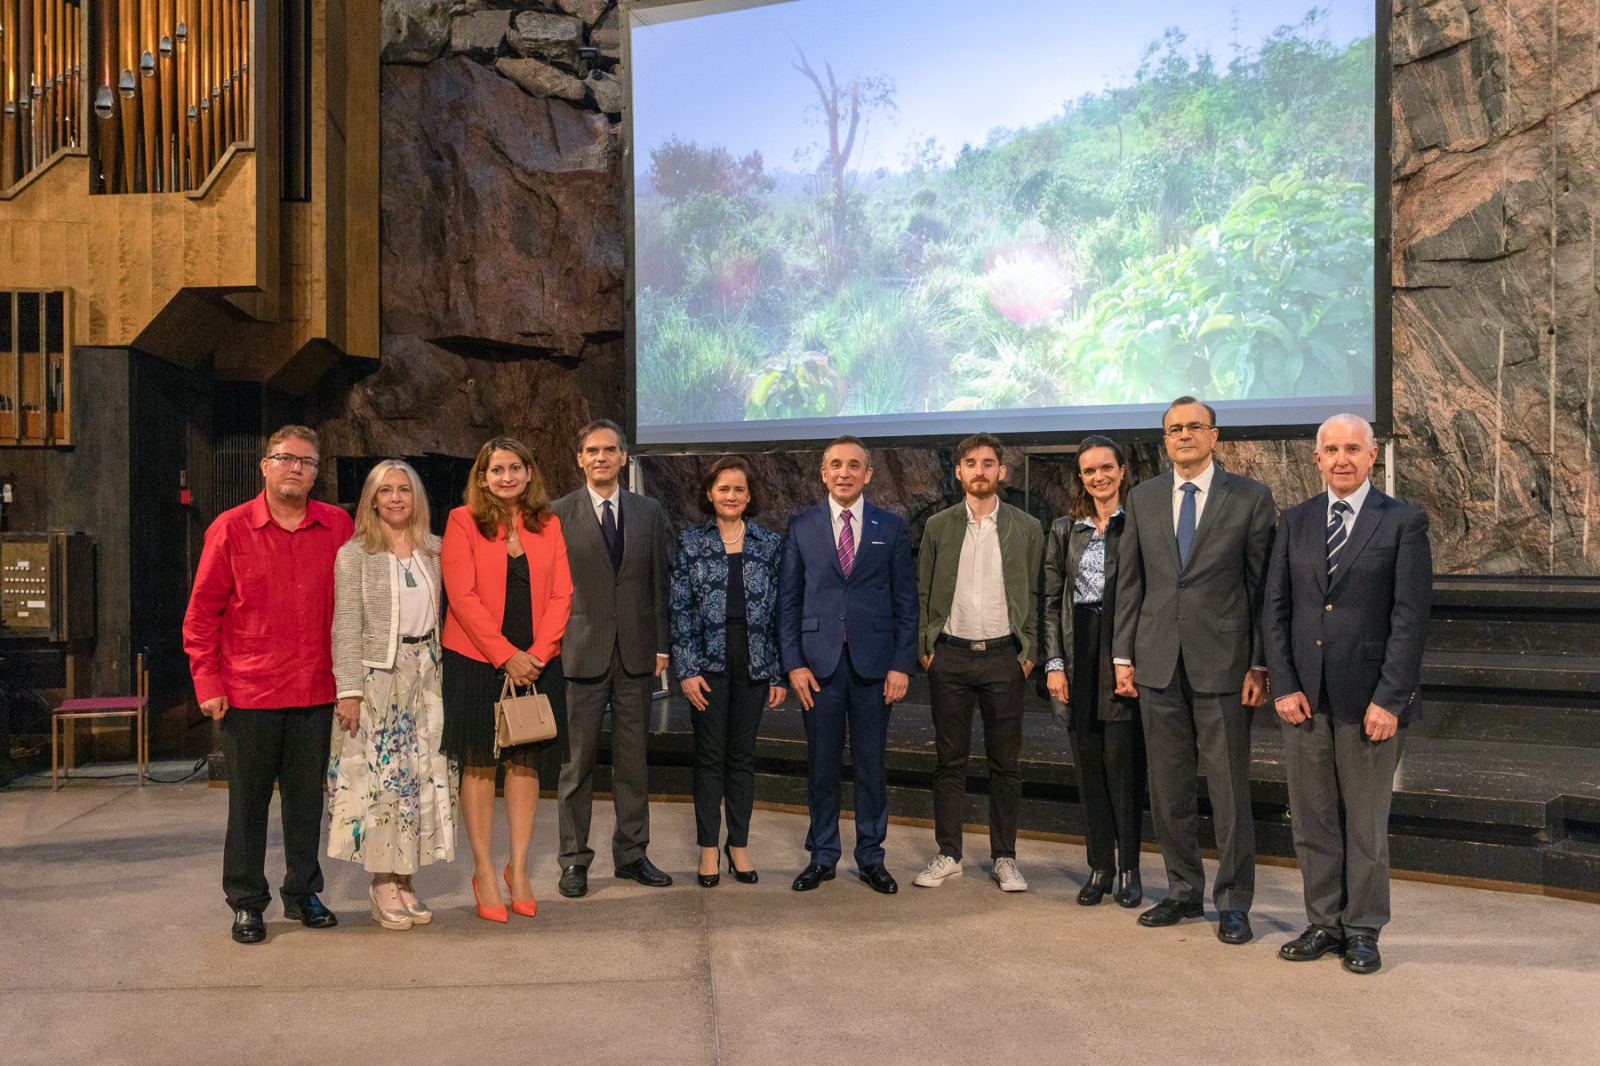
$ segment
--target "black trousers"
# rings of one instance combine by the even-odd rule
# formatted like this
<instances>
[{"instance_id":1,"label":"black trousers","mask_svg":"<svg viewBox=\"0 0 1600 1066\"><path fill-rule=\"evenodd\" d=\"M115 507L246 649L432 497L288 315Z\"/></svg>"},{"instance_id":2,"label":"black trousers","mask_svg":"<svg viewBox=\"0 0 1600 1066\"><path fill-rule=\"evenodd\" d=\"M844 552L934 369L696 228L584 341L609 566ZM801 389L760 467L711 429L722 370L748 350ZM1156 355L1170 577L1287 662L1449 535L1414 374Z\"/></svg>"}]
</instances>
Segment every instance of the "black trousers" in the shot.
<instances>
[{"instance_id":1,"label":"black trousers","mask_svg":"<svg viewBox=\"0 0 1600 1066\"><path fill-rule=\"evenodd\" d=\"M938 644L928 670L937 759L934 781L935 835L941 853L960 861L966 799L966 768L970 750L974 706L981 712L989 777L989 821L992 858L1014 858L1020 798L1020 754L1025 683L1014 639L1001 639L980 653L944 641Z\"/></svg>"},{"instance_id":2,"label":"black trousers","mask_svg":"<svg viewBox=\"0 0 1600 1066\"><path fill-rule=\"evenodd\" d=\"M1099 691L1102 679L1102 626L1111 622L1100 610L1074 607L1074 672L1070 691L1072 712L1069 730L1081 803L1084 811L1087 862L1092 871L1139 870L1145 762L1142 726L1136 714L1124 720L1102 720L1098 714L1112 694Z\"/></svg>"},{"instance_id":3,"label":"black trousers","mask_svg":"<svg viewBox=\"0 0 1600 1066\"><path fill-rule=\"evenodd\" d=\"M275 710L230 707L221 721L223 748L228 768L229 812L223 859L223 887L229 907L263 910L272 899L264 870L269 813L275 783L279 790L286 872L280 895L285 903L299 902L324 887L319 858L327 770L331 751L333 704Z\"/></svg>"},{"instance_id":4,"label":"black trousers","mask_svg":"<svg viewBox=\"0 0 1600 1066\"><path fill-rule=\"evenodd\" d=\"M741 620L729 619L726 631L726 673L703 675L710 687L707 710L692 712L696 755L693 784L698 846L719 847L721 813L725 808L728 845L742 848L748 845L749 824L754 798L755 744L769 690L768 681L750 679L747 629Z\"/></svg>"}]
</instances>

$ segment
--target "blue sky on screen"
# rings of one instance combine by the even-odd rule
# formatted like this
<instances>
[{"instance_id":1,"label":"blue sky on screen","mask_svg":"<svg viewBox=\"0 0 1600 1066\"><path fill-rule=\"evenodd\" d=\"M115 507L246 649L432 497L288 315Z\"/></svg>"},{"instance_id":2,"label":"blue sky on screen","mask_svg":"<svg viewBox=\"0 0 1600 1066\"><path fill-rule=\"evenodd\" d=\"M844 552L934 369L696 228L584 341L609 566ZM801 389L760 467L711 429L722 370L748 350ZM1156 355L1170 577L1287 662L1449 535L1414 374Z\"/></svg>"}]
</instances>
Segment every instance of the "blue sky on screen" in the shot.
<instances>
[{"instance_id":1,"label":"blue sky on screen","mask_svg":"<svg viewBox=\"0 0 1600 1066\"><path fill-rule=\"evenodd\" d=\"M1274 28L1300 22L1313 5L1327 13L1323 26L1331 43L1341 46L1375 32L1374 0L1038 0L996 0L982 7L965 0L791 0L698 18L672 18L675 9L636 9L632 36L633 122L637 168L648 170L650 152L672 136L707 147L722 146L737 156L759 149L769 170L810 170L811 163L795 157L825 137L820 125L807 121L817 100L814 88L793 68L798 44L820 75L827 61L842 82L855 75L887 74L895 80L897 113L873 115L855 169L903 170L908 146L935 136L948 162L963 144L983 145L996 125L1025 129L1060 114L1065 101L1131 82L1144 47L1173 25L1186 32L1189 53L1208 51L1224 66L1238 44L1251 53ZM694 3L678 10L711 7Z\"/></svg>"}]
</instances>

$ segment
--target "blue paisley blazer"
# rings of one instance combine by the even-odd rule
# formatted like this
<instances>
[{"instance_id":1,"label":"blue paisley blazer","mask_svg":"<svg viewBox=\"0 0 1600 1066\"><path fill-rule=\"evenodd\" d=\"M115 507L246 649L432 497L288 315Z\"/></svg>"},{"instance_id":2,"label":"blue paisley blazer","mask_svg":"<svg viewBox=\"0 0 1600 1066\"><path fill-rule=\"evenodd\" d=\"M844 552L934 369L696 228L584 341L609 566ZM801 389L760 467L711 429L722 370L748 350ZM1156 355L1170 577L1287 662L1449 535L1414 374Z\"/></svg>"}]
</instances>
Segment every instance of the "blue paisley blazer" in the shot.
<instances>
[{"instance_id":1,"label":"blue paisley blazer","mask_svg":"<svg viewBox=\"0 0 1600 1066\"><path fill-rule=\"evenodd\" d=\"M670 581L672 665L678 679L726 671L726 602L728 563L717 525L714 520L682 531ZM742 553L751 679L781 683L776 641L777 575L783 537L748 521Z\"/></svg>"}]
</instances>

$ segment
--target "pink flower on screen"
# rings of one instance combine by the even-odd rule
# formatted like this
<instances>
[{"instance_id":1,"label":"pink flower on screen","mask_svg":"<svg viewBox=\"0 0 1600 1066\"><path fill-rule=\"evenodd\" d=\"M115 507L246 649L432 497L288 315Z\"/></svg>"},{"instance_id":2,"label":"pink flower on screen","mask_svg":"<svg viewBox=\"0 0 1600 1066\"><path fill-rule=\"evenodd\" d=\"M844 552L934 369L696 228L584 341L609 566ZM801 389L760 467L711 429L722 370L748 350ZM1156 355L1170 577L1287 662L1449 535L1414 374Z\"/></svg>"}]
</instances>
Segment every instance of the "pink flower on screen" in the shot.
<instances>
[{"instance_id":1,"label":"pink flower on screen","mask_svg":"<svg viewBox=\"0 0 1600 1066\"><path fill-rule=\"evenodd\" d=\"M1070 294L1070 280L1065 268L1047 247L1035 241L1015 240L995 247L985 256L983 282L990 303L999 314L1018 325L1031 326L1050 320L1060 313Z\"/></svg>"}]
</instances>

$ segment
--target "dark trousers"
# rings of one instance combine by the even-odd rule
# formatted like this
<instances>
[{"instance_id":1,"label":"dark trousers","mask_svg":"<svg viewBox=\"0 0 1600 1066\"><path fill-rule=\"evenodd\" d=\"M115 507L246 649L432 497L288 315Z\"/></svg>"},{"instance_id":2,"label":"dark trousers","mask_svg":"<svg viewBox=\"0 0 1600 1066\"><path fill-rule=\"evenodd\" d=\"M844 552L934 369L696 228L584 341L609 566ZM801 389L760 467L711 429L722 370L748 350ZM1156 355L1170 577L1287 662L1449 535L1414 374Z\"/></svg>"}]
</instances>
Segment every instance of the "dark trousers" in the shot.
<instances>
[{"instance_id":1,"label":"dark trousers","mask_svg":"<svg viewBox=\"0 0 1600 1066\"><path fill-rule=\"evenodd\" d=\"M1298 725L1282 724L1293 838L1303 881L1308 922L1336 936L1365 935L1376 937L1390 918L1389 841L1388 825L1394 776L1399 754L1400 735L1377 744L1367 739L1362 722L1345 722L1320 712Z\"/></svg>"},{"instance_id":2,"label":"dark trousers","mask_svg":"<svg viewBox=\"0 0 1600 1066\"><path fill-rule=\"evenodd\" d=\"M1145 755L1140 721L1136 719L1117 721L1092 721L1086 728L1069 730L1086 829L1086 858L1091 871L1138 870L1140 865L1142 799Z\"/></svg>"},{"instance_id":3,"label":"dark trousers","mask_svg":"<svg viewBox=\"0 0 1600 1066\"><path fill-rule=\"evenodd\" d=\"M748 634L741 620L730 620L727 626L726 673L704 675L709 687L706 710L692 713L696 754L693 782L698 846L719 847L721 812L725 808L728 831L727 843L734 847L747 847L754 792L755 744L770 684L749 678Z\"/></svg>"},{"instance_id":4,"label":"dark trousers","mask_svg":"<svg viewBox=\"0 0 1600 1066\"><path fill-rule=\"evenodd\" d=\"M867 679L853 671L847 643L833 675L821 681L812 709L802 713L808 741L808 794L810 825L805 844L814 862L833 867L841 856L839 828L843 750L848 736L853 767L856 834L855 860L860 867L883 863L888 816L886 769L887 726L892 708L883 699L883 678Z\"/></svg>"},{"instance_id":5,"label":"dark trousers","mask_svg":"<svg viewBox=\"0 0 1600 1066\"><path fill-rule=\"evenodd\" d=\"M1014 858L1020 796L1019 760L1022 737L1024 678L1017 658L1018 646L1013 639L994 641L981 653L947 642L938 643L928 670L937 759L933 788L936 838L940 853L961 860L966 799L966 769L970 751L974 707L981 712L985 753L988 762L990 847L992 858Z\"/></svg>"},{"instance_id":6,"label":"dark trousers","mask_svg":"<svg viewBox=\"0 0 1600 1066\"><path fill-rule=\"evenodd\" d=\"M1111 623L1099 606L1075 605L1073 614L1074 668L1070 689L1069 731L1080 798L1085 818L1086 857L1091 871L1139 870L1140 858L1145 761L1143 732L1135 707L1113 699L1111 693L1101 691L1109 675L1109 652L1103 628ZM1121 718L1101 719L1101 710L1108 706Z\"/></svg>"},{"instance_id":7,"label":"dark trousers","mask_svg":"<svg viewBox=\"0 0 1600 1066\"><path fill-rule=\"evenodd\" d=\"M1248 911L1253 900L1255 843L1249 781L1251 709L1240 704L1240 692L1218 693L1197 692L1191 687L1181 655L1172 680L1165 688L1140 687L1153 823L1166 865L1169 897L1189 905L1204 902L1204 874L1198 832L1198 771L1205 769L1219 861L1212 897L1218 910Z\"/></svg>"},{"instance_id":8,"label":"dark trousers","mask_svg":"<svg viewBox=\"0 0 1600 1066\"><path fill-rule=\"evenodd\" d=\"M297 903L324 887L319 858L327 770L331 751L334 706L330 705L280 709L229 708L221 721L223 748L228 770L229 812L223 859L223 887L229 907L263 910L272 899L264 870L270 805L276 783L279 793L286 871L280 894L285 903Z\"/></svg>"},{"instance_id":9,"label":"dark trousers","mask_svg":"<svg viewBox=\"0 0 1600 1066\"><path fill-rule=\"evenodd\" d=\"M588 845L593 803L593 776L602 724L608 707L611 715L612 792L616 818L612 844L614 862L618 867L645 857L649 836L647 744L649 712L655 680L651 673L635 675L625 671L618 652L614 647L609 672L597 678L567 678L567 729L559 741L562 760L558 788L560 865L589 867L596 853Z\"/></svg>"}]
</instances>

